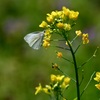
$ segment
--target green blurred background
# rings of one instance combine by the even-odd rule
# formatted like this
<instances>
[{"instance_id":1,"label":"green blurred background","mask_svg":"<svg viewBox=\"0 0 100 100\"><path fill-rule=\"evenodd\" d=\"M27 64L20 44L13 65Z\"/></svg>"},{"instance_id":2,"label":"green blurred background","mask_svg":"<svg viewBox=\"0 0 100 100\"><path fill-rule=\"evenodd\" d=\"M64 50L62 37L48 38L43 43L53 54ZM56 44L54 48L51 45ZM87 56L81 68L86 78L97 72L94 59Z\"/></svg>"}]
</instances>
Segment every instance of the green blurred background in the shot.
<instances>
[{"instance_id":1,"label":"green blurred background","mask_svg":"<svg viewBox=\"0 0 100 100\"><path fill-rule=\"evenodd\" d=\"M0 100L49 100L49 97L45 94L41 93L41 94L34 96L35 88L41 82L43 86L49 83L49 77L51 73L56 74L61 74L51 68L51 63L54 62L58 63L64 71L65 70L70 76L74 77L74 70L72 66L68 63L62 60L56 59L56 55L55 52L56 48L51 48L47 49L41 48L40 50L36 51L29 47L27 43L24 41L23 37L27 34L34 31L41 30L38 26L41 22L43 20L45 20L46 14L52 11L53 10L59 10L64 6L69 7L67 8L72 9L80 12L79 19L77 20L77 24L74 29L80 29L84 32L88 32L90 37L90 43L81 47L77 54L77 59L79 64L88 59L93 53L97 46L100 46L100 0L46 0L0 0ZM84 77L85 77L81 87L81 92L84 87L88 81L91 75L94 71L100 71L100 50L98 50L96 58L91 60L91 61L84 66ZM83 95L81 100L99 100L100 98L100 91L96 89L94 85L97 83L93 80L92 81L87 89ZM67 100L72 100L75 96L76 92L74 86L75 88L75 84L71 81L70 87L68 91L66 91L66 97L70 99ZM67 54L65 55L71 57L69 56L71 55ZM80 79L81 77L81 71L80 73Z\"/></svg>"}]
</instances>

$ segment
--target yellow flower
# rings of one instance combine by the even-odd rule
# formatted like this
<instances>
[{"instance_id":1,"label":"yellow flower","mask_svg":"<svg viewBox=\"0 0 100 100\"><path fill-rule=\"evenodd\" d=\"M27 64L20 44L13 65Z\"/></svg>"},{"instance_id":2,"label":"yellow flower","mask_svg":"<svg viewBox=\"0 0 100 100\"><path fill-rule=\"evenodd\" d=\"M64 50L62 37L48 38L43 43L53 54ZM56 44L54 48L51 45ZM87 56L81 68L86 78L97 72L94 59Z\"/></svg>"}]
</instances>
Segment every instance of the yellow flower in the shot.
<instances>
[{"instance_id":1,"label":"yellow flower","mask_svg":"<svg viewBox=\"0 0 100 100\"><path fill-rule=\"evenodd\" d=\"M61 75L57 75L57 76L52 74L51 77L51 81L54 82L58 82L62 81L65 76L63 75L59 76Z\"/></svg>"},{"instance_id":2,"label":"yellow flower","mask_svg":"<svg viewBox=\"0 0 100 100\"><path fill-rule=\"evenodd\" d=\"M46 18L48 22L53 22L54 18L52 15L48 14L47 13L47 18Z\"/></svg>"},{"instance_id":3,"label":"yellow flower","mask_svg":"<svg viewBox=\"0 0 100 100\"><path fill-rule=\"evenodd\" d=\"M46 94L50 94L51 89L52 89L50 85L46 85L45 89L44 87L43 90Z\"/></svg>"},{"instance_id":4,"label":"yellow flower","mask_svg":"<svg viewBox=\"0 0 100 100\"><path fill-rule=\"evenodd\" d=\"M76 12L72 10L72 11L69 12L69 18L75 20L78 18L79 12L77 10Z\"/></svg>"},{"instance_id":5,"label":"yellow flower","mask_svg":"<svg viewBox=\"0 0 100 100\"><path fill-rule=\"evenodd\" d=\"M64 29L68 31L71 30L71 25L69 24L64 24Z\"/></svg>"},{"instance_id":6,"label":"yellow flower","mask_svg":"<svg viewBox=\"0 0 100 100\"><path fill-rule=\"evenodd\" d=\"M37 86L36 89L35 95L36 95L40 92L42 91L42 87L40 83L39 84L38 88Z\"/></svg>"},{"instance_id":7,"label":"yellow flower","mask_svg":"<svg viewBox=\"0 0 100 100\"><path fill-rule=\"evenodd\" d=\"M58 58L62 58L62 52L57 52L57 56Z\"/></svg>"},{"instance_id":8,"label":"yellow flower","mask_svg":"<svg viewBox=\"0 0 100 100\"><path fill-rule=\"evenodd\" d=\"M87 33L82 35L83 44L85 44L89 43L88 34Z\"/></svg>"},{"instance_id":9,"label":"yellow flower","mask_svg":"<svg viewBox=\"0 0 100 100\"><path fill-rule=\"evenodd\" d=\"M62 75L63 76L57 75L57 80L58 82L62 81L62 79L66 76Z\"/></svg>"},{"instance_id":10,"label":"yellow flower","mask_svg":"<svg viewBox=\"0 0 100 100\"><path fill-rule=\"evenodd\" d=\"M99 89L100 91L100 83L95 85L97 89Z\"/></svg>"},{"instance_id":11,"label":"yellow flower","mask_svg":"<svg viewBox=\"0 0 100 100\"><path fill-rule=\"evenodd\" d=\"M40 27L45 28L49 25L44 21L42 21L42 23L38 26Z\"/></svg>"},{"instance_id":12,"label":"yellow flower","mask_svg":"<svg viewBox=\"0 0 100 100\"><path fill-rule=\"evenodd\" d=\"M77 36L81 36L82 34L81 30L79 30L75 31L75 32Z\"/></svg>"},{"instance_id":13,"label":"yellow flower","mask_svg":"<svg viewBox=\"0 0 100 100\"><path fill-rule=\"evenodd\" d=\"M68 16L70 11L69 9L64 6L62 8L64 15Z\"/></svg>"},{"instance_id":14,"label":"yellow flower","mask_svg":"<svg viewBox=\"0 0 100 100\"><path fill-rule=\"evenodd\" d=\"M69 86L70 78L69 77L65 77L63 82L61 86L63 88L65 88Z\"/></svg>"},{"instance_id":15,"label":"yellow flower","mask_svg":"<svg viewBox=\"0 0 100 100\"><path fill-rule=\"evenodd\" d=\"M64 24L60 22L55 25L59 28L64 28Z\"/></svg>"},{"instance_id":16,"label":"yellow flower","mask_svg":"<svg viewBox=\"0 0 100 100\"><path fill-rule=\"evenodd\" d=\"M46 48L50 46L50 42L46 40L43 40L43 45L42 43L43 47L45 47Z\"/></svg>"},{"instance_id":17,"label":"yellow flower","mask_svg":"<svg viewBox=\"0 0 100 100\"><path fill-rule=\"evenodd\" d=\"M63 14L63 11L57 11L57 17L62 18Z\"/></svg>"},{"instance_id":18,"label":"yellow flower","mask_svg":"<svg viewBox=\"0 0 100 100\"><path fill-rule=\"evenodd\" d=\"M94 79L95 81L100 82L100 72L96 72L96 77Z\"/></svg>"},{"instance_id":19,"label":"yellow flower","mask_svg":"<svg viewBox=\"0 0 100 100\"><path fill-rule=\"evenodd\" d=\"M67 85L68 83L69 85L70 79L69 77L65 77L64 79L64 83Z\"/></svg>"},{"instance_id":20,"label":"yellow flower","mask_svg":"<svg viewBox=\"0 0 100 100\"><path fill-rule=\"evenodd\" d=\"M52 11L51 14L52 17L54 18L58 15L57 12L58 11Z\"/></svg>"},{"instance_id":21,"label":"yellow flower","mask_svg":"<svg viewBox=\"0 0 100 100\"><path fill-rule=\"evenodd\" d=\"M57 80L57 79L56 75L52 74L51 73L51 77L49 78L51 78L51 82L56 82Z\"/></svg>"}]
</instances>

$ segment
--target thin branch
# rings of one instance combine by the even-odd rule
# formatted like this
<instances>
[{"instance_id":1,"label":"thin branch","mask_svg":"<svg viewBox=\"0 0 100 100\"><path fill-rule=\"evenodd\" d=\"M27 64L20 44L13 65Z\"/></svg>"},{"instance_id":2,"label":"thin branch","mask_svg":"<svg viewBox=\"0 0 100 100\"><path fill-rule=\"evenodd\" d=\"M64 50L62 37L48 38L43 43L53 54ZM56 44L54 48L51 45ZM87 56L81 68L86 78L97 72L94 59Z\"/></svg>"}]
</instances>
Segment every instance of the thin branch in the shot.
<instances>
[{"instance_id":1,"label":"thin branch","mask_svg":"<svg viewBox=\"0 0 100 100\"><path fill-rule=\"evenodd\" d=\"M80 43L74 52L74 54L75 54L81 45Z\"/></svg>"},{"instance_id":2,"label":"thin branch","mask_svg":"<svg viewBox=\"0 0 100 100\"><path fill-rule=\"evenodd\" d=\"M83 66L93 58L96 57L97 49L100 47L97 47L92 56L82 64L78 67L78 69L82 67Z\"/></svg>"},{"instance_id":3,"label":"thin branch","mask_svg":"<svg viewBox=\"0 0 100 100\"><path fill-rule=\"evenodd\" d=\"M84 70L82 70L82 78L80 83L79 86L81 85L84 79Z\"/></svg>"},{"instance_id":4,"label":"thin branch","mask_svg":"<svg viewBox=\"0 0 100 100\"><path fill-rule=\"evenodd\" d=\"M64 40L55 39L51 39L53 40L49 40L52 41L56 42L59 41L66 41L63 39Z\"/></svg>"},{"instance_id":5,"label":"thin branch","mask_svg":"<svg viewBox=\"0 0 100 100\"><path fill-rule=\"evenodd\" d=\"M85 91L89 85L91 81L93 76L95 73L95 71L94 71L91 76L88 82L82 92L80 96L82 96Z\"/></svg>"},{"instance_id":6,"label":"thin branch","mask_svg":"<svg viewBox=\"0 0 100 100\"><path fill-rule=\"evenodd\" d=\"M66 60L71 63L74 64L73 62L66 58L62 57L65 61Z\"/></svg>"},{"instance_id":7,"label":"thin branch","mask_svg":"<svg viewBox=\"0 0 100 100\"><path fill-rule=\"evenodd\" d=\"M55 47L66 50L70 51L70 49L59 46L55 46Z\"/></svg>"},{"instance_id":8,"label":"thin branch","mask_svg":"<svg viewBox=\"0 0 100 100\"><path fill-rule=\"evenodd\" d=\"M92 55L91 57L79 66L78 69L85 65L85 64L91 60L94 56Z\"/></svg>"},{"instance_id":9,"label":"thin branch","mask_svg":"<svg viewBox=\"0 0 100 100\"><path fill-rule=\"evenodd\" d=\"M65 100L69 100L66 98L65 98L60 92L61 97Z\"/></svg>"},{"instance_id":10,"label":"thin branch","mask_svg":"<svg viewBox=\"0 0 100 100\"><path fill-rule=\"evenodd\" d=\"M72 44L78 36L76 35L70 43Z\"/></svg>"}]
</instances>

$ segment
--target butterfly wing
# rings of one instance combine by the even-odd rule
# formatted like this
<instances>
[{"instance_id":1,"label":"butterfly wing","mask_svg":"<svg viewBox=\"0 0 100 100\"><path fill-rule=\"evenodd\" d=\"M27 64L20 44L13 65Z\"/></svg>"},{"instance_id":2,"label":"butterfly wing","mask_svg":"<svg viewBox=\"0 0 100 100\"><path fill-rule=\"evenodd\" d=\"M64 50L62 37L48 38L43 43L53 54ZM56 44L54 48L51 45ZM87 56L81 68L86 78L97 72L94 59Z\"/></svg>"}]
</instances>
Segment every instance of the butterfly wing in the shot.
<instances>
[{"instance_id":1,"label":"butterfly wing","mask_svg":"<svg viewBox=\"0 0 100 100\"><path fill-rule=\"evenodd\" d=\"M43 38L44 32L40 32L39 34L38 32L39 37L37 41L36 41L32 47L33 49L37 49L38 50L41 46Z\"/></svg>"},{"instance_id":2,"label":"butterfly wing","mask_svg":"<svg viewBox=\"0 0 100 100\"><path fill-rule=\"evenodd\" d=\"M44 32L43 31L41 32L35 32L27 34L24 38L24 39L29 45L31 47L34 49L38 50L40 48L42 39L43 39Z\"/></svg>"}]
</instances>

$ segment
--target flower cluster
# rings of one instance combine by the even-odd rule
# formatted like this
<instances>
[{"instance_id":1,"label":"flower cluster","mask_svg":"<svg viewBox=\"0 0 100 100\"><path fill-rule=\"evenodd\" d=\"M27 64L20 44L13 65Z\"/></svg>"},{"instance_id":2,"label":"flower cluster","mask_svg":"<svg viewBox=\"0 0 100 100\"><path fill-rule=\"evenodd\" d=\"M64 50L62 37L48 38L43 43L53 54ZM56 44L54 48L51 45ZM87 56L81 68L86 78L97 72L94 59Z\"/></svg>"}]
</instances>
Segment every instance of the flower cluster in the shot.
<instances>
[{"instance_id":1,"label":"flower cluster","mask_svg":"<svg viewBox=\"0 0 100 100\"><path fill-rule=\"evenodd\" d=\"M84 44L90 43L89 42L88 33L82 33L81 30L79 30L75 31L75 32L77 36L82 36L83 45Z\"/></svg>"},{"instance_id":2,"label":"flower cluster","mask_svg":"<svg viewBox=\"0 0 100 100\"><path fill-rule=\"evenodd\" d=\"M56 97L57 94L61 95L62 91L68 87L69 86L70 78L68 77L63 76L65 75L57 75L51 74L51 78L50 76L51 81L50 85L45 85L45 87L42 87L40 83L38 87L36 87L36 91L35 94L36 96L39 92L43 92L50 95L51 97L54 96Z\"/></svg>"},{"instance_id":3,"label":"flower cluster","mask_svg":"<svg viewBox=\"0 0 100 100\"><path fill-rule=\"evenodd\" d=\"M76 12L72 10L67 9L69 8L64 7L63 6L61 11L53 11L49 14L50 13L47 14L46 21L42 21L42 23L38 26L45 29L45 32L43 41L43 45L46 49L49 45L50 47L50 42L51 34L56 33L62 35L62 32L66 32L71 30L73 25L75 24L75 21L78 17L79 13L77 10Z\"/></svg>"},{"instance_id":4,"label":"flower cluster","mask_svg":"<svg viewBox=\"0 0 100 100\"><path fill-rule=\"evenodd\" d=\"M96 77L93 79L98 82L99 82L99 83L95 85L97 89L99 89L100 91L100 72L96 72Z\"/></svg>"},{"instance_id":5,"label":"flower cluster","mask_svg":"<svg viewBox=\"0 0 100 100\"><path fill-rule=\"evenodd\" d=\"M67 34L72 28L76 23L74 22L77 20L79 13L78 11L74 11L67 8L63 6L61 11L52 11L49 15L49 13L47 14L46 21L42 21L42 22L39 26L39 27L44 28L45 31L43 41L43 47L47 48L48 47L50 46L51 34L55 33L61 35L61 37L63 33L66 33ZM80 31L76 31L76 35L78 36L82 36L83 45L84 44L85 44L89 43L88 34L83 33L79 30Z\"/></svg>"}]
</instances>

